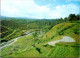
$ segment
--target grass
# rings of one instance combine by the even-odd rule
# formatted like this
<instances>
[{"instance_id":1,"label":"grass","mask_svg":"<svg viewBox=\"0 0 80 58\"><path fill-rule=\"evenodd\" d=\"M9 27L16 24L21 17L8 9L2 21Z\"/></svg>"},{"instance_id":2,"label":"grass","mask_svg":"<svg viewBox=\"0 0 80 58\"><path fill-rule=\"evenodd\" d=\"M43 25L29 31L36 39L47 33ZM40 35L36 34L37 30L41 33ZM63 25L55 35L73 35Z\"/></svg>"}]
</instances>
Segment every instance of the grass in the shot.
<instances>
[{"instance_id":1,"label":"grass","mask_svg":"<svg viewBox=\"0 0 80 58\"><path fill-rule=\"evenodd\" d=\"M19 40L10 46L2 49L2 51L1 55L4 56L6 55L6 53L3 52L9 52L7 53L9 55L15 53L16 53L16 51L20 53L22 52L20 51L24 52L24 48L25 49L29 47L33 45L31 44L34 44L35 40L34 42L32 34L31 36L26 36L19 39L17 39Z\"/></svg>"},{"instance_id":2,"label":"grass","mask_svg":"<svg viewBox=\"0 0 80 58\"><path fill-rule=\"evenodd\" d=\"M27 30L22 30L22 31L18 29L15 30L10 34L1 39L2 40L0 41L5 40L7 41L20 36Z\"/></svg>"},{"instance_id":3,"label":"grass","mask_svg":"<svg viewBox=\"0 0 80 58\"><path fill-rule=\"evenodd\" d=\"M58 37L60 40L62 36L69 36L73 38L77 41L79 40L79 35L78 34L80 33L79 30L79 26L78 28L79 24L75 23L62 23L60 24L59 24L55 26L45 34L44 35L41 39L42 43L43 42L49 41L55 39L53 40L58 40ZM77 34L75 34L76 31ZM76 30L75 32L73 31ZM74 35L74 36L73 37L73 35Z\"/></svg>"},{"instance_id":4,"label":"grass","mask_svg":"<svg viewBox=\"0 0 80 58\"><path fill-rule=\"evenodd\" d=\"M77 23L62 23L60 24L59 24L55 26L41 37L42 38L35 37L39 40L35 40L34 36L33 35L27 36L22 37L19 39L13 44L7 47L2 49L1 52L1 56L4 57L79 57L80 56L79 53L79 46L80 48L79 41L79 36L78 32L79 34L78 28L79 30L78 25ZM47 42L53 41L57 40L62 39L63 36L69 36L73 38L76 42L71 43L69 42L65 43L67 42L62 42L56 43L56 46L53 46L47 45ZM74 30L78 30L76 31L74 33Z\"/></svg>"},{"instance_id":5,"label":"grass","mask_svg":"<svg viewBox=\"0 0 80 58\"><path fill-rule=\"evenodd\" d=\"M69 47L57 46L55 51L54 51L50 57L78 57L79 55L79 48L73 47Z\"/></svg>"},{"instance_id":6,"label":"grass","mask_svg":"<svg viewBox=\"0 0 80 58\"><path fill-rule=\"evenodd\" d=\"M6 57L32 57L30 56L34 57L38 57L39 55L38 50L37 52L34 48L30 48L32 49L29 49L20 53L21 52L17 53L19 52L15 52L15 53L11 55L7 55Z\"/></svg>"}]
</instances>

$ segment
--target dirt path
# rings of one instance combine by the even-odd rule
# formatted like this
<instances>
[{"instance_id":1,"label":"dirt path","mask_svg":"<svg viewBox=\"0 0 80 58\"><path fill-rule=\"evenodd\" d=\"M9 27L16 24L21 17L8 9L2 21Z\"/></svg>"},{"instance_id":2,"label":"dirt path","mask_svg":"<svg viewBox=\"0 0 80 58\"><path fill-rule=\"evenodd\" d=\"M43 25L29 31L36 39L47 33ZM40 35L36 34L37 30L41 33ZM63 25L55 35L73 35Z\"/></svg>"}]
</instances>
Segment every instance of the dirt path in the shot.
<instances>
[{"instance_id":1,"label":"dirt path","mask_svg":"<svg viewBox=\"0 0 80 58\"><path fill-rule=\"evenodd\" d=\"M54 46L55 46L56 43L61 42L74 42L76 41L72 38L68 36L64 36L62 39L54 41L48 42L49 45Z\"/></svg>"},{"instance_id":2,"label":"dirt path","mask_svg":"<svg viewBox=\"0 0 80 58\"><path fill-rule=\"evenodd\" d=\"M16 38L7 42L0 44L0 49L2 49L3 48L11 45L15 42L22 37L31 35L35 32L32 32L27 34L27 31L26 33L27 35L22 36Z\"/></svg>"}]
</instances>

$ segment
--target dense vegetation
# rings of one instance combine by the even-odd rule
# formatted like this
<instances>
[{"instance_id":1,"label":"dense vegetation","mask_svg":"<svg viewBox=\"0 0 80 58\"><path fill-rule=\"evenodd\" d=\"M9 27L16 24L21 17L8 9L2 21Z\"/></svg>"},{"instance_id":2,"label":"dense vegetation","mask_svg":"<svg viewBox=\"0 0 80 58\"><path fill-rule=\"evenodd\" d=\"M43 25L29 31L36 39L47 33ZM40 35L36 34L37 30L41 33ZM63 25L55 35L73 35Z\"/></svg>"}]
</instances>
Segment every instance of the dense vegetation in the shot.
<instances>
[{"instance_id":1,"label":"dense vegetation","mask_svg":"<svg viewBox=\"0 0 80 58\"><path fill-rule=\"evenodd\" d=\"M1 23L1 29L2 33L1 31L1 37L4 42L7 38L4 39L4 37L5 37L12 33L14 33L18 32L22 34L22 32L21 31L33 29L39 29L44 30L44 28L46 32L48 30L52 27L48 24L54 20L35 20L21 19L17 19L13 18L15 19L9 18L10 19L6 18L8 19L2 18ZM11 38L13 36L9 36ZM16 32L14 32L14 31L15 31ZM19 34L19 36L20 36L20 35Z\"/></svg>"},{"instance_id":2,"label":"dense vegetation","mask_svg":"<svg viewBox=\"0 0 80 58\"><path fill-rule=\"evenodd\" d=\"M22 35L25 35L24 32L29 31L31 32L29 33L33 32L35 32L31 34L33 35L25 36L24 36L19 39L13 44L9 46L2 49L1 52L1 57L80 57L79 50L80 45L79 40L79 35L80 33L79 28L79 24L80 22L79 17L80 15L70 14L69 17L63 18L52 20L53 19L49 20L43 19L39 20L35 19L35 20L24 19L14 18L2 18L1 23L1 28L2 26L1 31L2 29L1 35L2 33L1 37L2 35L1 39L4 40L13 39ZM62 39L63 36L68 36L74 39L77 42L59 42L54 45L56 46L52 46L48 44L48 42ZM8 34L5 32L9 32Z\"/></svg>"}]
</instances>

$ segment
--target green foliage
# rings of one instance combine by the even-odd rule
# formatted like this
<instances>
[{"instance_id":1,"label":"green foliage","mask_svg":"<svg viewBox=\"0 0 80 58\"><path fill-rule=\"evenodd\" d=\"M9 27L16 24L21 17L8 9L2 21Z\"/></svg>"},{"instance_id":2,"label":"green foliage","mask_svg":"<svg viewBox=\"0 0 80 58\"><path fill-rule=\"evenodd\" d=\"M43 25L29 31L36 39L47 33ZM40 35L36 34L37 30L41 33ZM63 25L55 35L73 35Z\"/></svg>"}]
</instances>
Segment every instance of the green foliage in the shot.
<instances>
[{"instance_id":1,"label":"green foliage","mask_svg":"<svg viewBox=\"0 0 80 58\"><path fill-rule=\"evenodd\" d=\"M55 50L50 57L78 57L79 53L79 49L75 48L77 47L72 48L74 47L69 47L57 46L55 49ZM75 52L74 53L74 51L75 51Z\"/></svg>"},{"instance_id":2,"label":"green foliage","mask_svg":"<svg viewBox=\"0 0 80 58\"><path fill-rule=\"evenodd\" d=\"M5 26L0 26L1 28L1 38L2 38L10 34L10 32L11 34L13 30L9 28L8 28Z\"/></svg>"},{"instance_id":3,"label":"green foliage","mask_svg":"<svg viewBox=\"0 0 80 58\"><path fill-rule=\"evenodd\" d=\"M50 23L54 21L55 20L43 20L45 19L41 20L35 20L23 19L10 18L6 18L6 21L5 18L2 18L1 23L2 21L1 25L5 26L12 29L19 29L23 30L23 29L27 30L32 29L50 29ZM13 19L13 20L12 21L12 19Z\"/></svg>"},{"instance_id":4,"label":"green foliage","mask_svg":"<svg viewBox=\"0 0 80 58\"><path fill-rule=\"evenodd\" d=\"M38 33L36 32L34 33L33 34L34 38L38 36Z\"/></svg>"},{"instance_id":5,"label":"green foliage","mask_svg":"<svg viewBox=\"0 0 80 58\"><path fill-rule=\"evenodd\" d=\"M6 36L3 38L1 38L1 42L7 41L17 37L20 36L24 35L26 34L22 31L18 29L15 30L10 34Z\"/></svg>"},{"instance_id":6,"label":"green foliage","mask_svg":"<svg viewBox=\"0 0 80 58\"><path fill-rule=\"evenodd\" d=\"M62 24L58 24L55 26L45 34L44 35L40 40L43 42L54 40L57 40L59 38L60 40L62 36L70 36L76 39L75 40L77 39L78 40L79 40L78 36L79 38L78 34L79 36L79 26L78 28L79 24L75 23L60 23ZM75 37L77 38L73 37L73 35L76 36L77 34L77 37ZM74 32L74 30L75 30L75 31ZM75 34L75 32L76 32L76 33Z\"/></svg>"},{"instance_id":7,"label":"green foliage","mask_svg":"<svg viewBox=\"0 0 80 58\"><path fill-rule=\"evenodd\" d=\"M8 31L8 32L12 31L12 32L8 34L6 33L4 33L8 35L3 35L5 36L1 39L4 40L8 40L13 39L19 36L22 36L22 37L15 42L13 42L15 43L7 47L1 49L1 57L80 57L79 54L79 45L80 47L79 40L79 25L80 21L77 19L79 19L79 15L72 14L71 13L67 19L67 17L63 19L63 18L58 19L54 20L34 20L22 19L18 18L20 19L12 18L6 18L6 21L3 17L1 25L6 27L2 27L2 31L4 32ZM62 38L64 36L69 36L73 38L76 42L73 43L69 42L65 43L67 42L60 42L55 44L55 46L52 46L48 45L48 42L58 40ZM35 32L34 33L28 36L23 36L24 35L25 35L24 31L25 32L28 31L31 33L31 32ZM37 31L45 31L41 33ZM43 34L42 35L42 36L39 35Z\"/></svg>"},{"instance_id":8,"label":"green foliage","mask_svg":"<svg viewBox=\"0 0 80 58\"><path fill-rule=\"evenodd\" d=\"M79 15L80 17L79 13L78 15L72 14L70 14L68 18L69 21L72 21L79 20Z\"/></svg>"}]
</instances>

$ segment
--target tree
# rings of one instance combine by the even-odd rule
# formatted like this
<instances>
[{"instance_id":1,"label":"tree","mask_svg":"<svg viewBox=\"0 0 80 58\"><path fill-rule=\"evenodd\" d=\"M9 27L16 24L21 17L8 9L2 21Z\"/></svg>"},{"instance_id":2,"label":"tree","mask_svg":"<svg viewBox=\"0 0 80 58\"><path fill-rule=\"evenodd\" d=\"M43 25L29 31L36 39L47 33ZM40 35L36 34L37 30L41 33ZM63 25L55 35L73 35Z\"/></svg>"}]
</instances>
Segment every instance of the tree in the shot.
<instances>
[{"instance_id":1,"label":"tree","mask_svg":"<svg viewBox=\"0 0 80 58\"><path fill-rule=\"evenodd\" d=\"M33 36L34 38L38 36L37 32L33 33Z\"/></svg>"},{"instance_id":2,"label":"tree","mask_svg":"<svg viewBox=\"0 0 80 58\"><path fill-rule=\"evenodd\" d=\"M79 13L76 17L76 20L79 20L80 19L80 15Z\"/></svg>"},{"instance_id":3,"label":"tree","mask_svg":"<svg viewBox=\"0 0 80 58\"><path fill-rule=\"evenodd\" d=\"M76 20L76 15L74 14L70 14L68 18L69 21L73 21Z\"/></svg>"},{"instance_id":4,"label":"tree","mask_svg":"<svg viewBox=\"0 0 80 58\"><path fill-rule=\"evenodd\" d=\"M65 23L68 19L66 16L64 19Z\"/></svg>"},{"instance_id":5,"label":"tree","mask_svg":"<svg viewBox=\"0 0 80 58\"><path fill-rule=\"evenodd\" d=\"M38 40L38 33L36 32L32 34L34 35L33 36L36 41Z\"/></svg>"}]
</instances>

